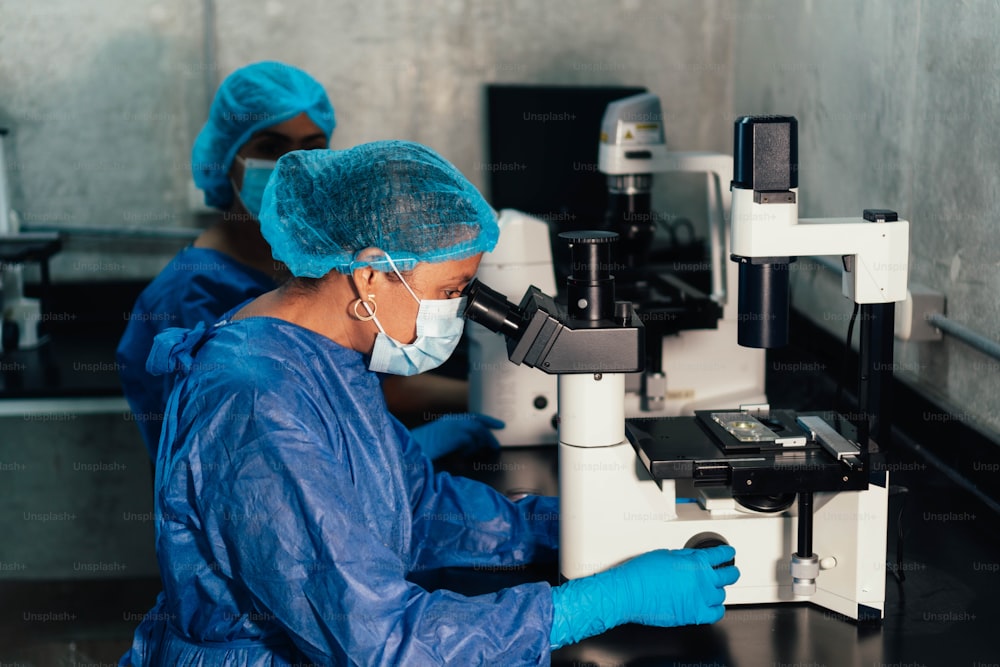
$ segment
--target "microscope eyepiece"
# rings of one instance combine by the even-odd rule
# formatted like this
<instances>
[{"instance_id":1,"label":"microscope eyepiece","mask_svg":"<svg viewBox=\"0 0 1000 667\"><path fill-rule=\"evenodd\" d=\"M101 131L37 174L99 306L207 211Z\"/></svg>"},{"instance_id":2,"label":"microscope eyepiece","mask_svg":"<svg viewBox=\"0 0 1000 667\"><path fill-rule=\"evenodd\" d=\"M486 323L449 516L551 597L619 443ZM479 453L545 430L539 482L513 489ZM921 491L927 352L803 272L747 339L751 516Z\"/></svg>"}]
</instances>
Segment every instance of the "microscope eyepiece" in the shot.
<instances>
[{"instance_id":1,"label":"microscope eyepiece","mask_svg":"<svg viewBox=\"0 0 1000 667\"><path fill-rule=\"evenodd\" d=\"M516 340L520 338L523 321L523 313L519 307L508 301L505 295L488 287L477 279L473 279L463 291L463 295L467 297L467 304L463 316L467 319L480 324L492 332L500 333L508 338Z\"/></svg>"},{"instance_id":2,"label":"microscope eyepiece","mask_svg":"<svg viewBox=\"0 0 1000 667\"><path fill-rule=\"evenodd\" d=\"M558 237L568 244L571 253L572 271L567 281L568 310L571 317L578 320L593 321L613 318L615 307L614 277L612 273L613 248L619 238L618 233L605 231L562 232Z\"/></svg>"}]
</instances>

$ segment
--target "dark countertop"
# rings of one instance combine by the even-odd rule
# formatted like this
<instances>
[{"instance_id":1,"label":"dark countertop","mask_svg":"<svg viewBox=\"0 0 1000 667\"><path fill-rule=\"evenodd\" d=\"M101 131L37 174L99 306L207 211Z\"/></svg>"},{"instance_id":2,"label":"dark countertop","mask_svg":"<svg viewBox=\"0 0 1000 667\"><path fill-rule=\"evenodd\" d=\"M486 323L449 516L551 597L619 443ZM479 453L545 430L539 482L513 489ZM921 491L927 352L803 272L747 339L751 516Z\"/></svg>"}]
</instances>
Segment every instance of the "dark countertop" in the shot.
<instances>
[{"instance_id":1,"label":"dark countertop","mask_svg":"<svg viewBox=\"0 0 1000 667\"><path fill-rule=\"evenodd\" d=\"M53 284L46 295L39 332L44 342L34 348L0 351L0 399L46 399L123 397L115 351L129 318L135 299L146 285L145 281L126 282ZM26 297L36 298L43 297L41 285L34 284L25 286Z\"/></svg>"},{"instance_id":2,"label":"dark countertop","mask_svg":"<svg viewBox=\"0 0 1000 667\"><path fill-rule=\"evenodd\" d=\"M83 336L70 336L63 334L51 334L45 342L33 349L10 350L0 354L0 399L23 399L122 397L122 391L115 355L117 340L109 337Z\"/></svg>"},{"instance_id":3,"label":"dark countertop","mask_svg":"<svg viewBox=\"0 0 1000 667\"><path fill-rule=\"evenodd\" d=\"M829 611L801 603L728 607L724 620L711 626L657 628L629 625L554 652L552 664L579 667L587 665L625 666L630 665L764 666L921 665L929 667L996 663L1000 655L1000 612L994 602L1000 598L1000 518L920 459L900 453L886 459L894 492L890 498L888 558L892 569L905 575L902 582L887 568L885 619L881 627L860 626ZM494 456L443 462L444 469L489 483L500 490L515 495L525 490L551 492L556 481L556 447L506 449ZM461 592L480 593L527 581L558 581L555 565L494 573L453 571L440 574L444 582ZM902 564L896 566L899 535L905 536Z\"/></svg>"},{"instance_id":4,"label":"dark countertop","mask_svg":"<svg viewBox=\"0 0 1000 667\"><path fill-rule=\"evenodd\" d=\"M903 584L887 571L886 612L882 627L862 627L808 604L761 605L729 607L723 620L711 626L656 628L628 625L554 652L552 662L556 667L682 666L687 667L842 667L846 666L969 667L996 664L1000 655L1000 614L995 603L1000 597L1000 518L917 458L890 457L893 484L905 486L909 492L891 497L889 559L895 564L898 534L904 534ZM0 660L15 664L58 664L49 657L85 656L92 661L72 664L112 664L128 645L137 620L148 610L161 584L155 579L138 580L54 582L0 582ZM556 447L506 449L498 455L445 463L445 467L517 494L529 486L548 492L555 483ZM446 587L472 596L529 581L558 582L557 566L550 564L495 571L451 569L426 574L428 588ZM58 610L72 619L61 623L25 622L23 610Z\"/></svg>"}]
</instances>

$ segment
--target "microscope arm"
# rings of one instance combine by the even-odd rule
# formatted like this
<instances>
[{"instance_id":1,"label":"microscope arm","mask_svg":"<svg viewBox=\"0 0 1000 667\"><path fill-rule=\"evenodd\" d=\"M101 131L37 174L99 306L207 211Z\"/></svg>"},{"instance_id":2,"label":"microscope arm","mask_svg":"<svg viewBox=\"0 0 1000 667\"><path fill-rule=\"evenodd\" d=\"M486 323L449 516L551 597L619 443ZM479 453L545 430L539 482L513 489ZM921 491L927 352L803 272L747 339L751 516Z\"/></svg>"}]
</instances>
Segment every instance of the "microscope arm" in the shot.
<instances>
[{"instance_id":1,"label":"microscope arm","mask_svg":"<svg viewBox=\"0 0 1000 667\"><path fill-rule=\"evenodd\" d=\"M905 300L907 285L909 223L905 220L874 222L859 218L796 219L798 206L794 203L776 203L758 204L753 201L754 191L734 188L734 206L732 254L742 257L790 257L804 255L838 255L855 258L849 262L843 275L843 294L858 304L895 302Z\"/></svg>"}]
</instances>

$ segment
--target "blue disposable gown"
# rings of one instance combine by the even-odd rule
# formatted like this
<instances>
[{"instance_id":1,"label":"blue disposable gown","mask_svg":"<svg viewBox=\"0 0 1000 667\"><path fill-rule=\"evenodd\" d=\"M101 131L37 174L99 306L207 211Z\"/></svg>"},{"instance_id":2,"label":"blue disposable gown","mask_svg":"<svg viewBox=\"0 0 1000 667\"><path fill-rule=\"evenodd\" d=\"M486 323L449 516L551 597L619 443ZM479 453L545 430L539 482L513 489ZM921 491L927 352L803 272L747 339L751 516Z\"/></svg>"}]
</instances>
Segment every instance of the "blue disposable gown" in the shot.
<instances>
[{"instance_id":1,"label":"blue disposable gown","mask_svg":"<svg viewBox=\"0 0 1000 667\"><path fill-rule=\"evenodd\" d=\"M144 290L137 299L116 353L123 389L152 460L156 459L156 451L168 391L165 378L151 375L146 371L145 364L156 335L170 327L192 328L199 322L213 323L231 309L276 287L274 281L267 275L243 264L223 253L211 249L188 247L180 252Z\"/></svg>"},{"instance_id":2,"label":"blue disposable gown","mask_svg":"<svg viewBox=\"0 0 1000 667\"><path fill-rule=\"evenodd\" d=\"M156 544L165 591L137 630L131 652L122 658L136 665L279 665L313 663L324 665L548 665L553 601L548 583L528 583L474 598L443 590L429 592L406 579L410 572L449 566L504 566L552 557L558 540L557 499L536 496L514 503L485 484L437 472L404 427L387 412L376 375L366 369L366 358L312 331L273 318L252 318L189 331L169 330L158 338L149 362L156 369L178 369L176 385L169 399L156 468Z\"/></svg>"}]
</instances>

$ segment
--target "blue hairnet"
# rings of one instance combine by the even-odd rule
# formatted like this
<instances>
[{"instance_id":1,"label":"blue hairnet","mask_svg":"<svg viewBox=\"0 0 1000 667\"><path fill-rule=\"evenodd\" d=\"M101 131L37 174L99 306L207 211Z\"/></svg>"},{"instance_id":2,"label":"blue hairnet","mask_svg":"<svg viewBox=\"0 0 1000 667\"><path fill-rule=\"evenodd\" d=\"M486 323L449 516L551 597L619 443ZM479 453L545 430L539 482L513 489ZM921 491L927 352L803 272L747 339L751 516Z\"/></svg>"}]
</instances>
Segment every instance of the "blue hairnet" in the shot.
<instances>
[{"instance_id":1,"label":"blue hairnet","mask_svg":"<svg viewBox=\"0 0 1000 667\"><path fill-rule=\"evenodd\" d=\"M406 141L379 141L344 150L293 151L280 158L264 194L260 218L262 234L271 246L274 258L286 264L295 277L322 277L332 270L348 273L361 266L370 265L381 271L390 271L388 263L375 258L358 259L358 252L371 247L386 251L399 268L411 268L416 262L436 262L462 259L493 249L500 234L495 213L479 192L455 167L427 147Z\"/></svg>"},{"instance_id":2,"label":"blue hairnet","mask_svg":"<svg viewBox=\"0 0 1000 667\"><path fill-rule=\"evenodd\" d=\"M290 65L273 61L265 61L248 65L233 72L221 83L210 108L208 119L194 142L192 153L192 171L195 184L204 191L206 204L220 208L227 208L233 200L233 189L227 175L237 152L256 131L284 122L304 112L322 130L328 140L336 124L334 110L322 86L307 73Z\"/></svg>"}]
</instances>

